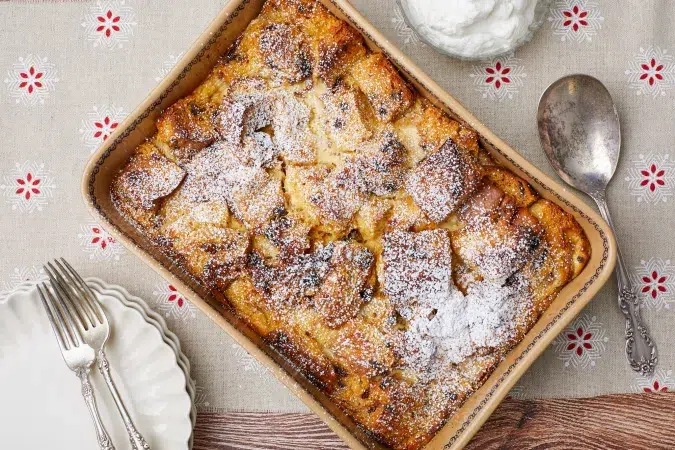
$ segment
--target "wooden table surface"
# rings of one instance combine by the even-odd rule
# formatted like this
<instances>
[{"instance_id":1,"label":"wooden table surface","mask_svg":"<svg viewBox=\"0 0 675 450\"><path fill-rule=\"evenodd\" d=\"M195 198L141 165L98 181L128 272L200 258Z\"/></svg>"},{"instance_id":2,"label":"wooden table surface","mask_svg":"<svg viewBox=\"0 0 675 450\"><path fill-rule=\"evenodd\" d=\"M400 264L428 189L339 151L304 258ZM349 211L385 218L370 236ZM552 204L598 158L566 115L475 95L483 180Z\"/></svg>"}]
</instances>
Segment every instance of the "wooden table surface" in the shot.
<instances>
[{"instance_id":1,"label":"wooden table surface","mask_svg":"<svg viewBox=\"0 0 675 450\"><path fill-rule=\"evenodd\" d=\"M675 393L667 393L621 394L582 399L505 400L476 435L467 448L472 450L579 449L623 449L650 450L675 448ZM246 450L318 450L347 449L345 444L313 414L243 413L202 413L198 415L193 450L231 449Z\"/></svg>"}]
</instances>

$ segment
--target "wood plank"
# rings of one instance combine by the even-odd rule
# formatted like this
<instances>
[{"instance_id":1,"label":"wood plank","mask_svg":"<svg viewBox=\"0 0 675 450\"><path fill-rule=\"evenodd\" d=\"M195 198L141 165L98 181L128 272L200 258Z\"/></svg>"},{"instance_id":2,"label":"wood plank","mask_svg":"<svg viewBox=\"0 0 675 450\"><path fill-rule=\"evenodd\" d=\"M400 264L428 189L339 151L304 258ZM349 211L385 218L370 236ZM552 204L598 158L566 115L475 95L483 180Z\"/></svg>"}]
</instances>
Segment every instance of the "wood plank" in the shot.
<instances>
[{"instance_id":1,"label":"wood plank","mask_svg":"<svg viewBox=\"0 0 675 450\"><path fill-rule=\"evenodd\" d=\"M466 448L473 450L486 449L517 450L538 448L547 449L625 449L638 450L675 449L675 393L657 393L653 394L620 394L581 399L508 400L502 403Z\"/></svg>"},{"instance_id":2,"label":"wood plank","mask_svg":"<svg viewBox=\"0 0 675 450\"><path fill-rule=\"evenodd\" d=\"M626 449L647 450L675 448L675 393L617 394L584 399L549 399L527 400L508 399L501 404L468 446L469 450L571 449ZM285 450L289 449L308 450L343 450L348 448L330 429L313 414L298 414L237 412L233 413L199 413L195 431L194 450Z\"/></svg>"}]
</instances>

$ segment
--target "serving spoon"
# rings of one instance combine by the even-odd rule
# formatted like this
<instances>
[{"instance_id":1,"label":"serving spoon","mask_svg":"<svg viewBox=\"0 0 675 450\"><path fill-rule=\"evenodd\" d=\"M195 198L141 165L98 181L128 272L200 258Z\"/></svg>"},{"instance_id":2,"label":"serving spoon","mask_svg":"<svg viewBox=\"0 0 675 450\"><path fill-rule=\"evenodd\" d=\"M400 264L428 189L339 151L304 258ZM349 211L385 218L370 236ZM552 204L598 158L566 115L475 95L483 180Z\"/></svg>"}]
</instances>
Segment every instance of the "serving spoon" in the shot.
<instances>
[{"instance_id":1,"label":"serving spoon","mask_svg":"<svg viewBox=\"0 0 675 450\"><path fill-rule=\"evenodd\" d=\"M621 141L619 117L609 92L601 82L589 75L570 75L560 79L549 86L540 99L537 116L538 127L541 144L550 162L560 177L568 184L584 192L594 199L602 216L609 225L615 231L606 201L606 188L616 169L619 157ZM617 264L615 269L619 291L619 306L626 319L626 355L632 369L643 375L652 373L657 362L656 347L641 319L639 300L630 280L620 251L617 247Z\"/></svg>"}]
</instances>

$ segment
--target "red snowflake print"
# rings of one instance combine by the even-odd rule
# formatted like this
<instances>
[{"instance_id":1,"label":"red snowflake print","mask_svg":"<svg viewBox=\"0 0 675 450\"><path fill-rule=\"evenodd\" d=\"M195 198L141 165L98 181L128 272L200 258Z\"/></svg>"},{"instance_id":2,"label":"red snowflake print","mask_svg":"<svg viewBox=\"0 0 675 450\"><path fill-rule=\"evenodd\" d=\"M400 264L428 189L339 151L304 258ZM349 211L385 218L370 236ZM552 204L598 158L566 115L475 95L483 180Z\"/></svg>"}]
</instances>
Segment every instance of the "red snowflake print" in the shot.
<instances>
[{"instance_id":1,"label":"red snowflake print","mask_svg":"<svg viewBox=\"0 0 675 450\"><path fill-rule=\"evenodd\" d=\"M96 227L92 227L91 230L94 235L91 240L91 243L95 245L99 245L104 251L108 245L116 242L114 238L106 233L102 232L100 228Z\"/></svg>"},{"instance_id":2,"label":"red snowflake print","mask_svg":"<svg viewBox=\"0 0 675 450\"><path fill-rule=\"evenodd\" d=\"M170 302L176 302L179 308L182 308L184 304L184 300L180 294L177 290L173 285L169 285L168 288L172 293L168 296L167 300Z\"/></svg>"},{"instance_id":3,"label":"red snowflake print","mask_svg":"<svg viewBox=\"0 0 675 450\"><path fill-rule=\"evenodd\" d=\"M523 80L527 75L524 70L524 67L519 64L520 60L510 56L494 58L490 62L478 64L472 66L472 73L468 76L473 78L473 82L477 86L476 90L482 93L483 98L500 101L513 98L523 84Z\"/></svg>"},{"instance_id":4,"label":"red snowflake print","mask_svg":"<svg viewBox=\"0 0 675 450\"><path fill-rule=\"evenodd\" d=\"M109 49L122 48L123 44L128 41L133 31L133 27L137 26L133 10L130 6L126 4L126 0L107 0L103 1L91 2L92 4L82 23L87 35L87 39L93 42L94 47L101 47Z\"/></svg>"},{"instance_id":5,"label":"red snowflake print","mask_svg":"<svg viewBox=\"0 0 675 450\"><path fill-rule=\"evenodd\" d=\"M566 334L567 338L570 342L567 346L567 351L574 351L578 356L582 356L584 350L590 350L593 348L591 342L593 335L591 332L585 332L582 327L578 327L575 332Z\"/></svg>"},{"instance_id":6,"label":"red snowflake print","mask_svg":"<svg viewBox=\"0 0 675 450\"><path fill-rule=\"evenodd\" d=\"M566 10L562 12L562 13L566 19L563 23L563 26L571 28L574 32L578 32L581 27L586 27L589 25L586 19L588 15L588 11L582 10L579 6L575 4L571 10Z\"/></svg>"},{"instance_id":7,"label":"red snowflake print","mask_svg":"<svg viewBox=\"0 0 675 450\"><path fill-rule=\"evenodd\" d=\"M119 22L121 18L119 15L114 15L112 11L108 10L103 16L97 16L97 20L102 23L96 29L96 31L104 33L106 37L110 37L113 31L118 32L120 31Z\"/></svg>"},{"instance_id":8,"label":"red snowflake print","mask_svg":"<svg viewBox=\"0 0 675 450\"><path fill-rule=\"evenodd\" d=\"M155 291L153 293L157 299L156 306L157 309L164 313L164 316L178 319L187 320L193 319L197 316L195 315L196 307L193 305L172 285L164 283L160 283L156 287Z\"/></svg>"},{"instance_id":9,"label":"red snowflake print","mask_svg":"<svg viewBox=\"0 0 675 450\"><path fill-rule=\"evenodd\" d=\"M118 127L118 122L113 122L107 115L102 121L98 121L94 122L94 126L98 129L94 134L94 138L101 138L105 141L109 136L114 129Z\"/></svg>"},{"instance_id":10,"label":"red snowflake print","mask_svg":"<svg viewBox=\"0 0 675 450\"><path fill-rule=\"evenodd\" d=\"M643 391L647 393L649 393L668 392L668 387L660 384L658 380L655 380L652 385L652 386L643 387Z\"/></svg>"},{"instance_id":11,"label":"red snowflake print","mask_svg":"<svg viewBox=\"0 0 675 450\"><path fill-rule=\"evenodd\" d=\"M640 66L643 72L640 76L640 80L646 80L650 86L653 86L656 80L662 81L664 78L662 72L664 68L664 64L658 64L656 59L654 57L647 63L642 63Z\"/></svg>"},{"instance_id":12,"label":"red snowflake print","mask_svg":"<svg viewBox=\"0 0 675 450\"><path fill-rule=\"evenodd\" d=\"M672 377L673 373L672 370L667 369L657 368L654 373L648 377L638 376L635 384L631 385L631 391L638 393L659 393L672 392L675 387L675 383Z\"/></svg>"},{"instance_id":13,"label":"red snowflake print","mask_svg":"<svg viewBox=\"0 0 675 450\"><path fill-rule=\"evenodd\" d=\"M29 171L25 177L15 179L18 186L15 193L20 196L24 196L26 200L30 200L32 194L40 194L41 192L38 186L40 185L41 179L34 177Z\"/></svg>"},{"instance_id":14,"label":"red snowflake print","mask_svg":"<svg viewBox=\"0 0 675 450\"><path fill-rule=\"evenodd\" d=\"M56 84L58 82L56 66L50 62L45 58L35 55L26 55L28 56L18 58L18 62L12 65L11 69L7 71L7 75L3 80L9 90L9 96L15 99L16 103L32 106L39 104L44 104L50 93L55 90Z\"/></svg>"},{"instance_id":15,"label":"red snowflake print","mask_svg":"<svg viewBox=\"0 0 675 450\"><path fill-rule=\"evenodd\" d=\"M80 225L81 232L78 235L83 252L89 253L90 259L102 261L120 260L120 255L124 254L124 248L118 241L95 222L88 222Z\"/></svg>"},{"instance_id":16,"label":"red snowflake print","mask_svg":"<svg viewBox=\"0 0 675 450\"><path fill-rule=\"evenodd\" d=\"M652 273L648 275L642 277L642 281L644 285L642 289L642 293L649 293L653 299L656 299L659 293L666 293L667 291L666 283L668 280L668 276L664 275L660 275L657 271L652 271Z\"/></svg>"},{"instance_id":17,"label":"red snowflake print","mask_svg":"<svg viewBox=\"0 0 675 450\"><path fill-rule=\"evenodd\" d=\"M649 186L648 187L651 192L654 192L658 186L665 186L665 179L664 181L665 170L661 169L658 169L656 164L651 164L648 169L641 170L641 173L644 178L639 185L643 187Z\"/></svg>"},{"instance_id":18,"label":"red snowflake print","mask_svg":"<svg viewBox=\"0 0 675 450\"><path fill-rule=\"evenodd\" d=\"M20 72L19 75L23 81L20 81L19 88L26 89L28 94L32 94L36 88L42 88L43 86L42 82L39 80L43 78L44 73L36 70L34 66L30 66L28 70L24 72Z\"/></svg>"},{"instance_id":19,"label":"red snowflake print","mask_svg":"<svg viewBox=\"0 0 675 450\"><path fill-rule=\"evenodd\" d=\"M511 68L505 66L498 60L494 66L495 67L486 67L485 70L487 76L485 79L485 84L494 84L495 89L500 89L503 84L507 84L511 83L511 79L507 75L511 72Z\"/></svg>"}]
</instances>

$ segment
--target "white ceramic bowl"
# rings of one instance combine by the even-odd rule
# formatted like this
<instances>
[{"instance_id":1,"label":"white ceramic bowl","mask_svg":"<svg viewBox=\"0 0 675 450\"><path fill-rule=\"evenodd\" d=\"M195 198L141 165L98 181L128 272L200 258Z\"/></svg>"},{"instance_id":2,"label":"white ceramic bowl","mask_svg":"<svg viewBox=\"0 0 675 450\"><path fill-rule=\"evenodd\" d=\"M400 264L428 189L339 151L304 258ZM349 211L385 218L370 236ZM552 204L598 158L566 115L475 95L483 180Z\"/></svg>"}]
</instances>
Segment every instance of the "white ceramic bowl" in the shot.
<instances>
[{"instance_id":1,"label":"white ceramic bowl","mask_svg":"<svg viewBox=\"0 0 675 450\"><path fill-rule=\"evenodd\" d=\"M404 19L410 28L417 34L420 39L440 53L461 60L485 60L490 59L513 52L517 48L523 45L531 40L536 32L542 25L546 19L551 6L552 0L538 0L534 12L534 19L528 28L527 32L519 39L513 42L510 46L501 48L487 52L470 54L461 54L452 52L438 46L424 37L415 27L409 17L409 4L416 0L396 0L403 14Z\"/></svg>"}]
</instances>

